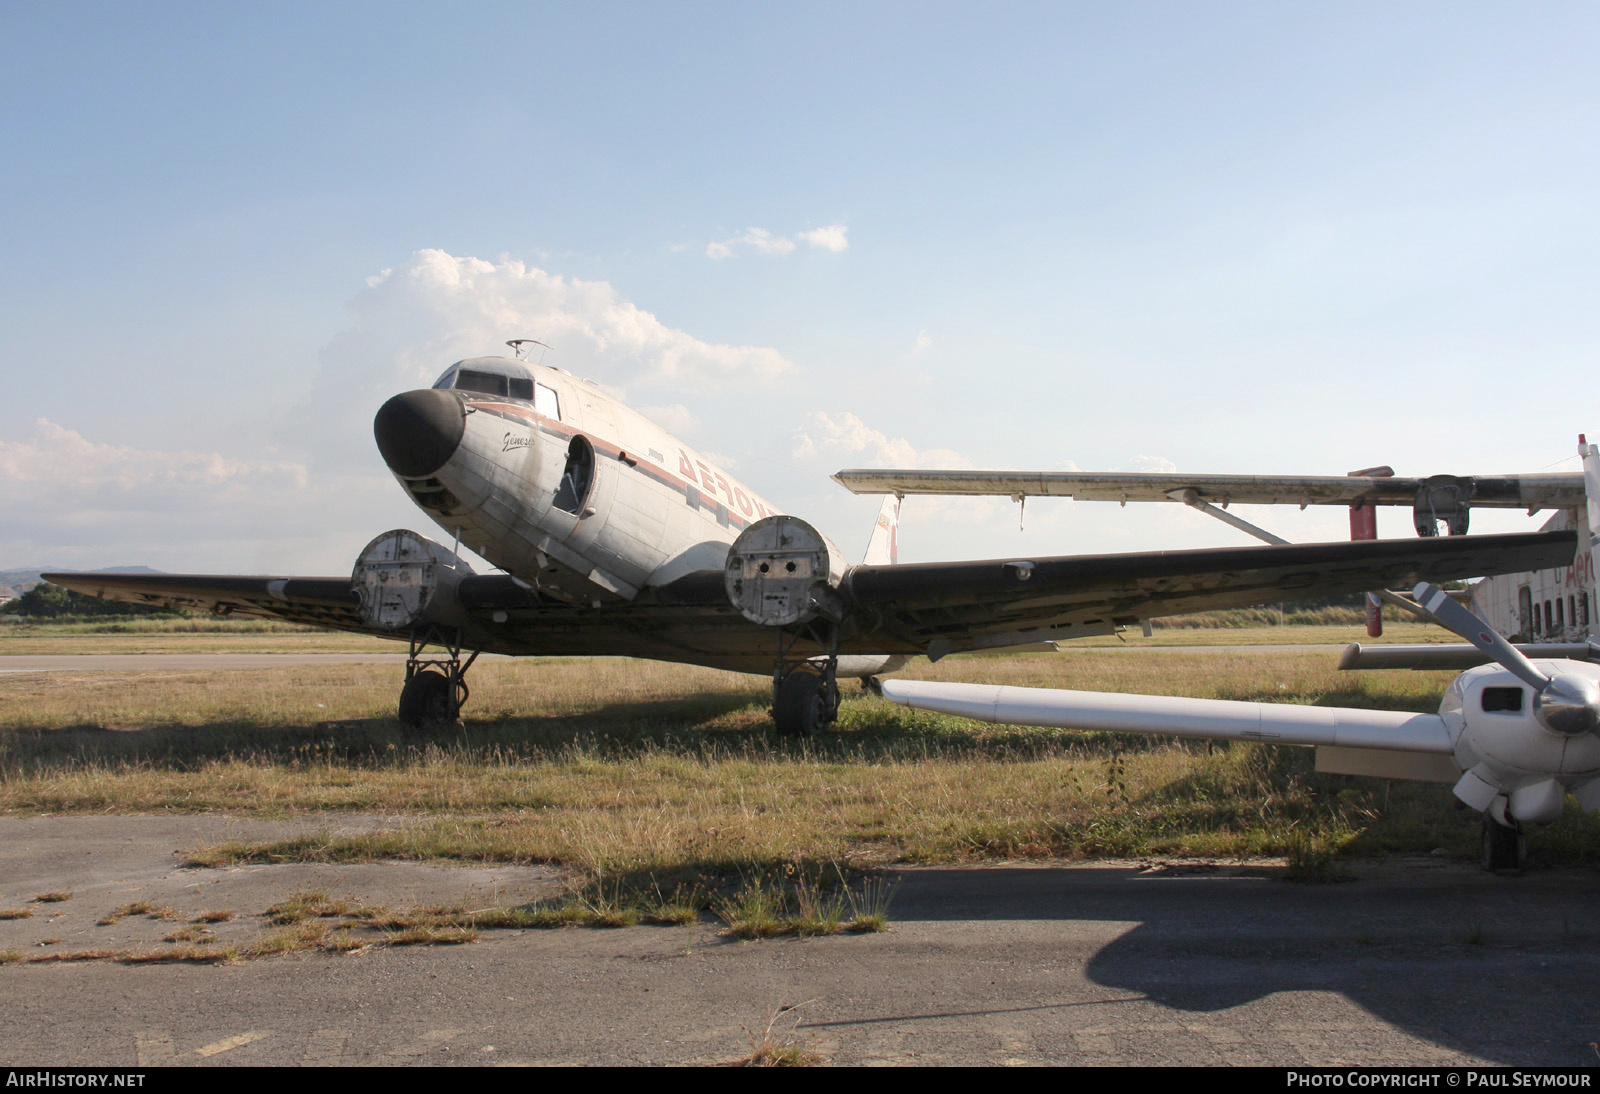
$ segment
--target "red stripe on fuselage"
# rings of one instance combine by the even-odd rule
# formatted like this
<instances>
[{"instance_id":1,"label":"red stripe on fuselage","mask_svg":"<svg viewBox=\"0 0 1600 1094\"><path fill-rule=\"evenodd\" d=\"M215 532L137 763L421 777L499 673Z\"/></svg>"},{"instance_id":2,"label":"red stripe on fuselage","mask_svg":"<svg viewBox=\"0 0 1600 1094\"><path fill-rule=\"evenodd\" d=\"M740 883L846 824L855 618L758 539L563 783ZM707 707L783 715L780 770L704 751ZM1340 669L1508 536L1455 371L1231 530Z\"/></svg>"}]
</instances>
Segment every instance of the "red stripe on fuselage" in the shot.
<instances>
[{"instance_id":1,"label":"red stripe on fuselage","mask_svg":"<svg viewBox=\"0 0 1600 1094\"><path fill-rule=\"evenodd\" d=\"M626 451L613 443L586 431L571 427L519 404L500 402L481 402L468 400L466 404L475 410L488 413L506 420L524 422L546 433L567 438L579 435L585 436L597 452L607 455L635 471L652 478L687 498L688 490L692 488L702 494L706 494L727 512L730 524L745 528L753 521L740 513L731 491L726 504L718 497L715 487L708 489L698 481L688 481L657 465L647 457L630 454L626 460L620 459ZM764 516L781 512L765 506L751 497L750 504ZM726 477L718 475L724 485L730 485Z\"/></svg>"}]
</instances>

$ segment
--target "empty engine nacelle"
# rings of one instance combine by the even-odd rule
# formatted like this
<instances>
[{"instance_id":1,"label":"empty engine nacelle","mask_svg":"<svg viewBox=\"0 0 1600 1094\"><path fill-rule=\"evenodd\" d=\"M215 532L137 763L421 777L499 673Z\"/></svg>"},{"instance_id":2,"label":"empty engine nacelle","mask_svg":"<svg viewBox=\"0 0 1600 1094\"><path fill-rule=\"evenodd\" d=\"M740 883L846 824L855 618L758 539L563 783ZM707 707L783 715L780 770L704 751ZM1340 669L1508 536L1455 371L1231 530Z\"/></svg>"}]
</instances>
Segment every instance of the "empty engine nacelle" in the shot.
<instances>
[{"instance_id":1,"label":"empty engine nacelle","mask_svg":"<svg viewBox=\"0 0 1600 1094\"><path fill-rule=\"evenodd\" d=\"M838 548L807 522L785 514L763 518L746 528L730 547L725 566L725 588L732 603L748 621L777 627L807 622L819 616L838 622L844 607L836 591L844 573Z\"/></svg>"},{"instance_id":2,"label":"empty engine nacelle","mask_svg":"<svg viewBox=\"0 0 1600 1094\"><path fill-rule=\"evenodd\" d=\"M352 585L360 598L359 616L366 626L393 631L407 629L426 623L460 626L468 621L456 592L460 581L473 573L469 565L447 548L413 531L398 528L376 537L360 552L352 573Z\"/></svg>"}]
</instances>

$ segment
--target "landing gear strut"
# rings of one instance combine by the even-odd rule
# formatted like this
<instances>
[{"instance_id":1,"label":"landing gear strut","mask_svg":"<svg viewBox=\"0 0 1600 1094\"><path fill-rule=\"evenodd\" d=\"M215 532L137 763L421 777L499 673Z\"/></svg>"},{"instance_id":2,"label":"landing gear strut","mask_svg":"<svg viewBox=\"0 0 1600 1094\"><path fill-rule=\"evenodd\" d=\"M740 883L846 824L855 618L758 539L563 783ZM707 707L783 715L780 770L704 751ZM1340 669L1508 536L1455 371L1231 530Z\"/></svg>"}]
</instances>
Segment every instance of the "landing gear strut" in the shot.
<instances>
[{"instance_id":1,"label":"landing gear strut","mask_svg":"<svg viewBox=\"0 0 1600 1094\"><path fill-rule=\"evenodd\" d=\"M1503 824L1487 813L1483 817L1482 838L1482 864L1484 869L1497 873L1510 873L1519 872L1524 868L1526 860L1526 839L1519 824Z\"/></svg>"},{"instance_id":2,"label":"landing gear strut","mask_svg":"<svg viewBox=\"0 0 1600 1094\"><path fill-rule=\"evenodd\" d=\"M463 661L458 629L429 626L411 631L405 681L399 701L398 716L403 723L417 727L434 728L456 724L460 709L470 695L464 676L478 655L475 650ZM437 648L432 652L427 652L430 645Z\"/></svg>"},{"instance_id":3,"label":"landing gear strut","mask_svg":"<svg viewBox=\"0 0 1600 1094\"><path fill-rule=\"evenodd\" d=\"M786 629L777 630L777 653L773 681L773 714L780 736L807 737L826 730L836 719L840 701L837 683L838 647L837 625L819 621L799 628L792 634ZM807 637L828 650L825 656L795 657L794 648Z\"/></svg>"}]
</instances>

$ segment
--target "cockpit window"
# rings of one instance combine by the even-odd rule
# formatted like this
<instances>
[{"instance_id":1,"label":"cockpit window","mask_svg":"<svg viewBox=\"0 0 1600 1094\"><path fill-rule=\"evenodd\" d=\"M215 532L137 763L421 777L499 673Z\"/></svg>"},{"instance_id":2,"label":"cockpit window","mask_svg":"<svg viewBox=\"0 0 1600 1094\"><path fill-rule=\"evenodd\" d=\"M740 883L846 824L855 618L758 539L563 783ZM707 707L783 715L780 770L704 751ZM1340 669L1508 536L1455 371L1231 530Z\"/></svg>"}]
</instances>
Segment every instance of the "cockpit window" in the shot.
<instances>
[{"instance_id":1,"label":"cockpit window","mask_svg":"<svg viewBox=\"0 0 1600 1094\"><path fill-rule=\"evenodd\" d=\"M536 397L536 384L531 376L520 370L503 372L497 369L463 367L463 363L457 363L445 371L432 386L436 389L453 389L474 392L537 403L542 412L547 397L553 400L554 394L542 385L537 385L539 393ZM553 418L559 415L550 413Z\"/></svg>"},{"instance_id":2,"label":"cockpit window","mask_svg":"<svg viewBox=\"0 0 1600 1094\"><path fill-rule=\"evenodd\" d=\"M1524 689L1520 687L1487 686L1482 689L1482 709L1487 712L1517 713L1523 710Z\"/></svg>"},{"instance_id":3,"label":"cockpit window","mask_svg":"<svg viewBox=\"0 0 1600 1094\"><path fill-rule=\"evenodd\" d=\"M508 378L504 375L465 369L461 369L457 375L454 386L458 390L466 390L504 397L508 394Z\"/></svg>"},{"instance_id":4,"label":"cockpit window","mask_svg":"<svg viewBox=\"0 0 1600 1094\"><path fill-rule=\"evenodd\" d=\"M535 407L538 412L548 418L560 420L559 398L556 391L542 384L537 384L536 388Z\"/></svg>"}]
</instances>

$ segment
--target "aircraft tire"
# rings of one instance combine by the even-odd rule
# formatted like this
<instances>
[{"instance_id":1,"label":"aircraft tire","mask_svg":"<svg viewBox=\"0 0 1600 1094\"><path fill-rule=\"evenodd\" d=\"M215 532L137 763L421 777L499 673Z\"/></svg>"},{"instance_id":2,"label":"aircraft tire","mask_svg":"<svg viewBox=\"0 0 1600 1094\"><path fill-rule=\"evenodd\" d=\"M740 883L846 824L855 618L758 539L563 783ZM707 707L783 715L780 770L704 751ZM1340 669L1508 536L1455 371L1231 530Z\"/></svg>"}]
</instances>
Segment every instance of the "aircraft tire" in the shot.
<instances>
[{"instance_id":1,"label":"aircraft tire","mask_svg":"<svg viewBox=\"0 0 1600 1094\"><path fill-rule=\"evenodd\" d=\"M1522 871L1526 860L1526 839L1520 828L1503 825L1486 815L1483 820L1482 839L1482 864L1485 870L1497 873L1513 873Z\"/></svg>"},{"instance_id":2,"label":"aircraft tire","mask_svg":"<svg viewBox=\"0 0 1600 1094\"><path fill-rule=\"evenodd\" d=\"M404 684L399 701L398 716L403 723L416 727L445 724L454 720L456 714L451 684L445 675L435 670L428 669L416 673Z\"/></svg>"},{"instance_id":3,"label":"aircraft tire","mask_svg":"<svg viewBox=\"0 0 1600 1094\"><path fill-rule=\"evenodd\" d=\"M789 673L779 684L774 711L778 732L781 736L804 737L813 736L823 728L823 708L822 679L818 674L802 669L798 669Z\"/></svg>"}]
</instances>

